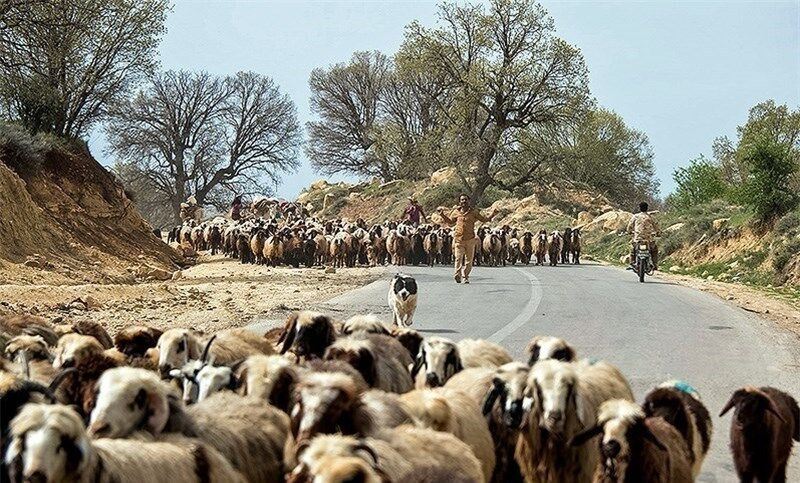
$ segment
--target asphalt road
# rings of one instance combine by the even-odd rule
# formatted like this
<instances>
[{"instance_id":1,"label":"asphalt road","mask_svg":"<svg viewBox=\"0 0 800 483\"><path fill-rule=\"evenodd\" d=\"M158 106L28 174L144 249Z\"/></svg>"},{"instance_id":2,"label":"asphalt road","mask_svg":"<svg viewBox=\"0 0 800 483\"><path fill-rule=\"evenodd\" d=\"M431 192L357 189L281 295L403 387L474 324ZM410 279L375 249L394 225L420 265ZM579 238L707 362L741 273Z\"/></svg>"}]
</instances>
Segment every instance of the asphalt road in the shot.
<instances>
[{"instance_id":1,"label":"asphalt road","mask_svg":"<svg viewBox=\"0 0 800 483\"><path fill-rule=\"evenodd\" d=\"M469 285L455 285L450 267L402 267L402 271L416 277L420 291L414 327L424 334L444 336L455 340L468 337L489 339L506 347L514 357L523 360L526 343L535 335L554 335L566 339L578 349L579 356L606 360L618 366L628 378L639 401L656 384L671 379L682 379L697 388L714 419L715 428L711 451L698 482L728 482L736 480L728 447L729 415L722 419L716 416L734 389L744 385L773 385L800 398L800 380L797 375L800 352L796 338L771 324L712 295L656 278L640 284L632 272L594 264L577 266L541 267L475 267ZM341 319L357 313L389 314L386 299L391 271L384 279L339 296L316 307ZM800 481L800 457L790 462L789 481Z\"/></svg>"}]
</instances>

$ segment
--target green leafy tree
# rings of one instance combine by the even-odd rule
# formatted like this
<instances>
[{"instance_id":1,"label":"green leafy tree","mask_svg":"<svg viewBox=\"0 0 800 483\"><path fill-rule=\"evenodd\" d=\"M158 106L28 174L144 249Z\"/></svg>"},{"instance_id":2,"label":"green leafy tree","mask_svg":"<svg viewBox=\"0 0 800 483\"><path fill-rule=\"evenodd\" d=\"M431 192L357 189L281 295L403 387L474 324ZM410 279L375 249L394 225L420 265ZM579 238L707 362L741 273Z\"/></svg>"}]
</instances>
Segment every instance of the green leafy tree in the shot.
<instances>
[{"instance_id":1,"label":"green leafy tree","mask_svg":"<svg viewBox=\"0 0 800 483\"><path fill-rule=\"evenodd\" d=\"M744 204L752 208L761 221L770 222L797 207L800 200L800 196L797 191L792 185L792 181L798 172L798 162L790 147L784 144L780 144L773 139L767 138L753 140L744 149L743 158L749 169L749 173L739 191L739 197Z\"/></svg>"},{"instance_id":2,"label":"green leafy tree","mask_svg":"<svg viewBox=\"0 0 800 483\"><path fill-rule=\"evenodd\" d=\"M721 168L717 164L701 155L701 156L691 161L688 166L678 168L673 173L673 179L677 186L676 191L667 199L670 205L680 209L684 209L692 206L725 197L729 191L729 185L724 181Z\"/></svg>"}]
</instances>

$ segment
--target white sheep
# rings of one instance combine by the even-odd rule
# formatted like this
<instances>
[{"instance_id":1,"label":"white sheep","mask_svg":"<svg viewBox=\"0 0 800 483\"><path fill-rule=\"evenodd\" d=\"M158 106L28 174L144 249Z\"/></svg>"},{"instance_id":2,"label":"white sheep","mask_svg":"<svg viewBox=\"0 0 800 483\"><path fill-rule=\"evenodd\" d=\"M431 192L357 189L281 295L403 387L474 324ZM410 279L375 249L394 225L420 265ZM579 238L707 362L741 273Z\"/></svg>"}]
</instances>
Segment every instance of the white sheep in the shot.
<instances>
[{"instance_id":1,"label":"white sheep","mask_svg":"<svg viewBox=\"0 0 800 483\"><path fill-rule=\"evenodd\" d=\"M589 481L597 463L597 453L584 446L576 448L568 446L566 442L582 430L596 424L598 407L606 400L615 399L634 400L629 384L619 370L605 362L589 363L571 363L550 359L539 362L532 367L528 379L524 408L530 408L525 426L517 446L516 457L525 480L549 482L572 481Z\"/></svg>"},{"instance_id":2,"label":"white sheep","mask_svg":"<svg viewBox=\"0 0 800 483\"><path fill-rule=\"evenodd\" d=\"M218 451L193 439L178 438L171 442L151 442L102 439L91 441L87 435L81 417L69 407L59 405L27 404L11 423L11 441L5 456L5 461L12 481L81 482L101 482L138 483L148 481L167 481L175 483L216 482L244 482L245 480Z\"/></svg>"},{"instance_id":3,"label":"white sheep","mask_svg":"<svg viewBox=\"0 0 800 483\"><path fill-rule=\"evenodd\" d=\"M90 417L89 433L96 437L124 438L142 429L158 437L163 434L177 433L198 438L217 449L250 481L280 481L285 470L283 451L287 444L291 445L288 417L282 412L254 398L245 398L229 392L218 393L199 403L185 409L174 388L150 371L126 367L107 370L97 383L98 392L95 406Z\"/></svg>"}]
</instances>

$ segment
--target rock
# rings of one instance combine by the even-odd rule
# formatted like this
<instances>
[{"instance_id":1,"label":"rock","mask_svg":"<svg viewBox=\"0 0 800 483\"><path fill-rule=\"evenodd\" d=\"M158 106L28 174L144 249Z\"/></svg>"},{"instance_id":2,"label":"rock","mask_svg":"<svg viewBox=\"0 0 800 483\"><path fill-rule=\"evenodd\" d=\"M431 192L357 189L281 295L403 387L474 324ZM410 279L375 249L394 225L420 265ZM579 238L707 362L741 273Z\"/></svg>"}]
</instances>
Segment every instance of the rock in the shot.
<instances>
[{"instance_id":1,"label":"rock","mask_svg":"<svg viewBox=\"0 0 800 483\"><path fill-rule=\"evenodd\" d=\"M677 265L674 265L669 268L669 272L675 273L679 273L682 272L682 268L681 267Z\"/></svg>"},{"instance_id":2,"label":"rock","mask_svg":"<svg viewBox=\"0 0 800 483\"><path fill-rule=\"evenodd\" d=\"M594 220L594 216L590 213L586 211L579 212L576 220L575 221L574 226L582 226L588 224Z\"/></svg>"},{"instance_id":3,"label":"rock","mask_svg":"<svg viewBox=\"0 0 800 483\"><path fill-rule=\"evenodd\" d=\"M172 273L166 270L158 268L143 265L138 268L136 273L139 278L143 278L147 279L164 281L172 279Z\"/></svg>"},{"instance_id":4,"label":"rock","mask_svg":"<svg viewBox=\"0 0 800 483\"><path fill-rule=\"evenodd\" d=\"M325 273L328 274L334 274L336 273L336 269L333 267L326 267L325 269Z\"/></svg>"},{"instance_id":5,"label":"rock","mask_svg":"<svg viewBox=\"0 0 800 483\"><path fill-rule=\"evenodd\" d=\"M717 219L712 222L712 226L715 231L719 231L727 226L730 220L730 218L719 218L721 219Z\"/></svg>"},{"instance_id":6,"label":"rock","mask_svg":"<svg viewBox=\"0 0 800 483\"><path fill-rule=\"evenodd\" d=\"M38 268L40 269L45 267L47 263L46 259L42 256L38 254L34 254L34 255L26 257L24 265L31 268Z\"/></svg>"},{"instance_id":7,"label":"rock","mask_svg":"<svg viewBox=\"0 0 800 483\"><path fill-rule=\"evenodd\" d=\"M715 280L715 277L712 275L708 275L710 276L706 277L706 280L711 281Z\"/></svg>"},{"instance_id":8,"label":"rock","mask_svg":"<svg viewBox=\"0 0 800 483\"><path fill-rule=\"evenodd\" d=\"M730 301L735 299L735 298L732 294L728 294L725 299Z\"/></svg>"},{"instance_id":9,"label":"rock","mask_svg":"<svg viewBox=\"0 0 800 483\"><path fill-rule=\"evenodd\" d=\"M430 184L435 186L449 181L455 178L456 174L456 171L454 167L446 167L438 170L433 173L430 178Z\"/></svg>"},{"instance_id":10,"label":"rock","mask_svg":"<svg viewBox=\"0 0 800 483\"><path fill-rule=\"evenodd\" d=\"M403 182L403 180L393 180L388 182L387 182L380 185L379 188L383 189L384 188L392 186Z\"/></svg>"},{"instance_id":11,"label":"rock","mask_svg":"<svg viewBox=\"0 0 800 483\"><path fill-rule=\"evenodd\" d=\"M613 232L624 231L627 227L627 225L633 215L632 213L620 210L613 210L604 213L595 218L588 226L591 227L601 227L604 231Z\"/></svg>"},{"instance_id":12,"label":"rock","mask_svg":"<svg viewBox=\"0 0 800 483\"><path fill-rule=\"evenodd\" d=\"M182 278L183 276L183 272L182 270L178 270L174 272L173 273L171 279L174 281L176 281Z\"/></svg>"},{"instance_id":13,"label":"rock","mask_svg":"<svg viewBox=\"0 0 800 483\"><path fill-rule=\"evenodd\" d=\"M334 196L332 193L326 193L323 199L323 211L327 209L331 202Z\"/></svg>"},{"instance_id":14,"label":"rock","mask_svg":"<svg viewBox=\"0 0 800 483\"><path fill-rule=\"evenodd\" d=\"M734 261L728 265L729 268L734 269L738 267L739 265L738 261Z\"/></svg>"},{"instance_id":15,"label":"rock","mask_svg":"<svg viewBox=\"0 0 800 483\"><path fill-rule=\"evenodd\" d=\"M75 300L68 305L67 308L71 310L76 310L83 311L87 310L87 306L83 302L79 300Z\"/></svg>"},{"instance_id":16,"label":"rock","mask_svg":"<svg viewBox=\"0 0 800 483\"><path fill-rule=\"evenodd\" d=\"M676 232L682 229L685 225L685 223L676 223L672 225L671 225L664 230L666 232Z\"/></svg>"},{"instance_id":17,"label":"rock","mask_svg":"<svg viewBox=\"0 0 800 483\"><path fill-rule=\"evenodd\" d=\"M309 186L310 190L322 190L328 187L329 185L328 181L324 179L321 179L314 182Z\"/></svg>"},{"instance_id":18,"label":"rock","mask_svg":"<svg viewBox=\"0 0 800 483\"><path fill-rule=\"evenodd\" d=\"M82 299L87 309L92 310L102 308L102 304L98 300L91 296L86 296L86 297Z\"/></svg>"}]
</instances>

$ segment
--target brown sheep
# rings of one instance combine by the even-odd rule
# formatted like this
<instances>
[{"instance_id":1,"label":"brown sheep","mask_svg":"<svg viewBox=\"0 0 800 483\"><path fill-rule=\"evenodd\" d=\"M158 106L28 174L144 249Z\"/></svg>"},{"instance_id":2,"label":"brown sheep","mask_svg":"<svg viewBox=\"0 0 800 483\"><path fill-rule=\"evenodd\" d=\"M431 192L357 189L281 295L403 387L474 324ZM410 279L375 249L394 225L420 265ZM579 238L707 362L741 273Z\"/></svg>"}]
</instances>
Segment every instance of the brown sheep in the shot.
<instances>
[{"instance_id":1,"label":"brown sheep","mask_svg":"<svg viewBox=\"0 0 800 483\"><path fill-rule=\"evenodd\" d=\"M336 332L331 319L326 315L317 312L307 311L299 311L291 314L287 320L278 343L281 348L279 353L284 354L290 350L299 357L311 358L315 357L322 358L326 349L336 340Z\"/></svg>"},{"instance_id":2,"label":"brown sheep","mask_svg":"<svg viewBox=\"0 0 800 483\"><path fill-rule=\"evenodd\" d=\"M777 482L786 481L786 467L792 452L793 441L800 441L800 409L796 400L786 393L771 387L746 387L735 391L720 413L720 417L735 407L730 432L730 445L737 473L741 481Z\"/></svg>"},{"instance_id":3,"label":"brown sheep","mask_svg":"<svg viewBox=\"0 0 800 483\"><path fill-rule=\"evenodd\" d=\"M411 365L413 361L406 350L398 341L387 335L358 333L337 340L326 350L324 358L328 360L340 360L346 362L358 370L370 387L390 392L403 393L412 389L413 382L407 368Z\"/></svg>"}]
</instances>

